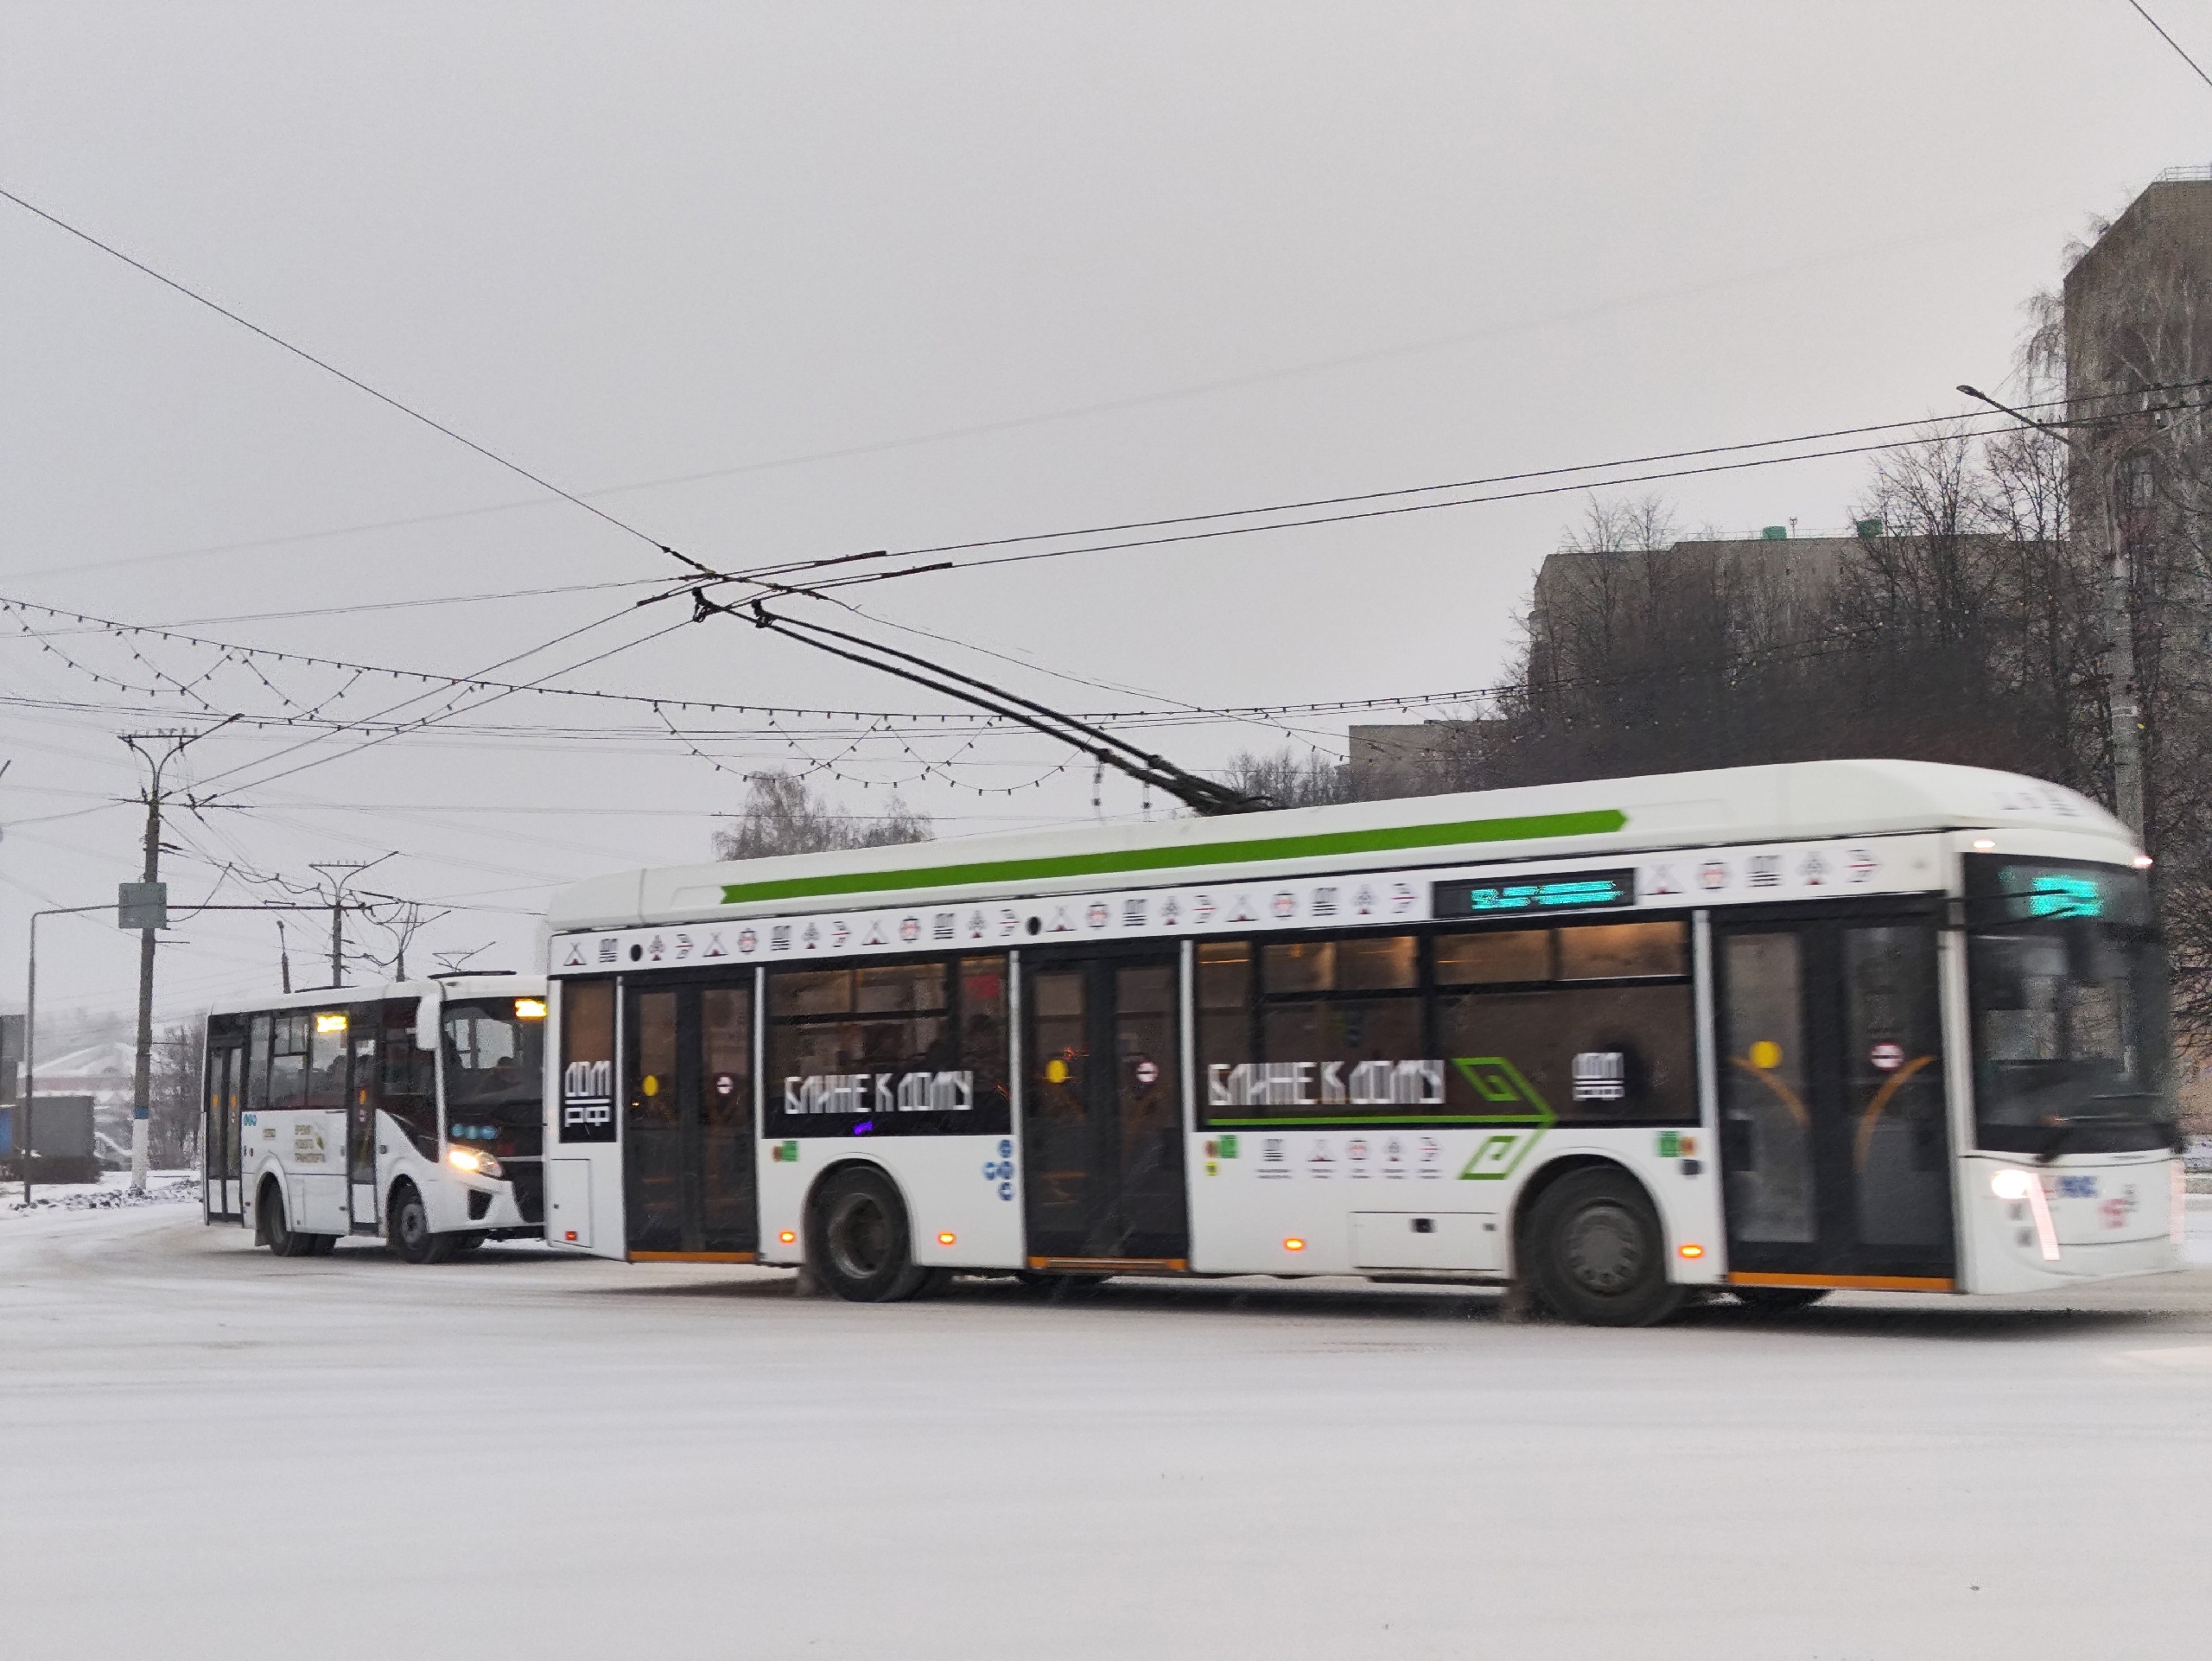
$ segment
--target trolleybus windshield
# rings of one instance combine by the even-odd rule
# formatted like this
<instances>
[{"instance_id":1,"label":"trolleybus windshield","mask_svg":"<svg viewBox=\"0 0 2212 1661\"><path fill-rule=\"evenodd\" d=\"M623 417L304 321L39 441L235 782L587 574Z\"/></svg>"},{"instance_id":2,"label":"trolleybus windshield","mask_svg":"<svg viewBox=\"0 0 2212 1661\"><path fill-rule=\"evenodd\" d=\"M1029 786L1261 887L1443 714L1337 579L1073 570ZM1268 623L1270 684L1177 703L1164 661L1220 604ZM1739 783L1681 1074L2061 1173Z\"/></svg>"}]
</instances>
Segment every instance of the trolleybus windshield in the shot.
<instances>
[{"instance_id":1,"label":"trolleybus windshield","mask_svg":"<svg viewBox=\"0 0 2212 1661\"><path fill-rule=\"evenodd\" d=\"M1967 916L1979 1140L1986 1149L2043 1155L2152 1149L2173 1142L2176 1110L2162 1059L2168 1052L2165 963L2152 916L2145 875L2123 868L1998 855L1971 855L1967 861Z\"/></svg>"}]
</instances>

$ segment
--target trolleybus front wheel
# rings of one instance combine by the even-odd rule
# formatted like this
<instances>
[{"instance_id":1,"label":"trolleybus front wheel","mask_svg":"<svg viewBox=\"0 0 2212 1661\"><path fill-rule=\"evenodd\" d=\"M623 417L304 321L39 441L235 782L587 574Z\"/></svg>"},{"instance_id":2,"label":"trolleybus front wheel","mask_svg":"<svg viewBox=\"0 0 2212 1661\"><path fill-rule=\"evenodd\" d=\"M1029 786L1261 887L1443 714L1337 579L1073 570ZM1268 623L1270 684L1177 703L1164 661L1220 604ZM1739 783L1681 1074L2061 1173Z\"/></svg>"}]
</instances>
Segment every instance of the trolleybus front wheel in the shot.
<instances>
[{"instance_id":1,"label":"trolleybus front wheel","mask_svg":"<svg viewBox=\"0 0 2212 1661\"><path fill-rule=\"evenodd\" d=\"M387 1235L390 1244L402 1260L413 1265L448 1262L455 1253L454 1236L433 1232L429 1223L426 1206L419 1192L411 1182L403 1182L395 1189L387 1219Z\"/></svg>"},{"instance_id":2,"label":"trolleybus front wheel","mask_svg":"<svg viewBox=\"0 0 2212 1661\"><path fill-rule=\"evenodd\" d=\"M1541 1301L1561 1316L1586 1324L1642 1327L1666 1320L1680 1308L1686 1293L1669 1281L1663 1231L1649 1197L1635 1179L1617 1169L1588 1168L1568 1173L1539 1196L1529 1218L1527 1273Z\"/></svg>"},{"instance_id":3,"label":"trolleybus front wheel","mask_svg":"<svg viewBox=\"0 0 2212 1661\"><path fill-rule=\"evenodd\" d=\"M893 1301L912 1297L932 1282L932 1273L912 1262L910 1221L896 1186L882 1173L863 1166L833 1173L817 1192L809 1216L808 1261L821 1282L841 1298L855 1301Z\"/></svg>"}]
</instances>

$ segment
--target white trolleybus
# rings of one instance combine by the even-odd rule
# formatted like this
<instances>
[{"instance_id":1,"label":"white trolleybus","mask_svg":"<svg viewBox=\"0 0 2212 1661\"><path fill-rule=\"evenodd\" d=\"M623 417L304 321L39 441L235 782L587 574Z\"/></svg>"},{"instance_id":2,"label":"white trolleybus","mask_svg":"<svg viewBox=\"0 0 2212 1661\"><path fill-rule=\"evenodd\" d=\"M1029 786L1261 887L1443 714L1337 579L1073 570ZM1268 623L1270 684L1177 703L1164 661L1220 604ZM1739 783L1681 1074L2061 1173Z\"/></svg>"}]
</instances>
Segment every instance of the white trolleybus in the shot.
<instances>
[{"instance_id":1,"label":"white trolleybus","mask_svg":"<svg viewBox=\"0 0 2212 1661\"><path fill-rule=\"evenodd\" d=\"M2085 798L2022 777L1931 765L1866 760L1760 767L632 872L565 890L550 915L556 1049L547 1117L548 1239L607 1257L804 1264L836 1294L863 1301L910 1296L946 1273L1409 1276L1517 1282L1562 1315L1622 1325L1663 1319L1698 1288L1783 1307L1840 1288L1940 1292L2035 1291L2176 1266L2182 1217L2164 975L2142 856L2120 824Z\"/></svg>"},{"instance_id":2,"label":"white trolleybus","mask_svg":"<svg viewBox=\"0 0 2212 1661\"><path fill-rule=\"evenodd\" d=\"M541 978L486 974L298 993L211 1013L207 1029L203 1169L207 1220L239 1222L279 1256L319 1256L347 1235L383 1236L408 1263L441 1263L492 1238L542 1238L545 983Z\"/></svg>"}]
</instances>

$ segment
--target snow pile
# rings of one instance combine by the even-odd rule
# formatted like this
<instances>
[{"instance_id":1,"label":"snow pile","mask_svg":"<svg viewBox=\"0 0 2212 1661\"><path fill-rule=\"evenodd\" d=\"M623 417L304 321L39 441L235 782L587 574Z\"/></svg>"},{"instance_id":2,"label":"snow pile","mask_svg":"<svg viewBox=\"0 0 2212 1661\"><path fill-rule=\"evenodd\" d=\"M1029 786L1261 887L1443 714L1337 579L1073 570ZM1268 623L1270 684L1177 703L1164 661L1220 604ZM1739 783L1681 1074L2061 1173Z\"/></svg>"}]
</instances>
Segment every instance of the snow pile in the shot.
<instances>
[{"instance_id":1,"label":"snow pile","mask_svg":"<svg viewBox=\"0 0 2212 1661\"><path fill-rule=\"evenodd\" d=\"M197 1202L201 1197L201 1186L198 1177L191 1177L138 1191L126 1186L67 1193L52 1197L35 1197L28 1202L19 1199L8 1204L10 1212L111 1210L169 1203Z\"/></svg>"},{"instance_id":2,"label":"snow pile","mask_svg":"<svg viewBox=\"0 0 2212 1661\"><path fill-rule=\"evenodd\" d=\"M2197 1136L2190 1139L2184 1154L2185 1169L2191 1174L2212 1174L2212 1137Z\"/></svg>"}]
</instances>

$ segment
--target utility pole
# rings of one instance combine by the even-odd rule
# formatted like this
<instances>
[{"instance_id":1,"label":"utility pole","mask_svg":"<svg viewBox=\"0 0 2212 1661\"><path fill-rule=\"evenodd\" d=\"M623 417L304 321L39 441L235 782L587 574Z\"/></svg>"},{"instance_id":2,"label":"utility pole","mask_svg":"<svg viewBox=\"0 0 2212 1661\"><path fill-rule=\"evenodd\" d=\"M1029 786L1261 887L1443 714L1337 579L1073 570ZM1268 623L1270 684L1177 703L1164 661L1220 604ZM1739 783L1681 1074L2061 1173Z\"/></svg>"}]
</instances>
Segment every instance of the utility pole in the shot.
<instances>
[{"instance_id":1,"label":"utility pole","mask_svg":"<svg viewBox=\"0 0 2212 1661\"><path fill-rule=\"evenodd\" d=\"M345 907L345 883L353 877L391 856L387 854L373 861L311 862L310 868L327 875L331 882L330 913L331 917L330 983L333 988L344 986L343 968L344 943L342 920Z\"/></svg>"},{"instance_id":2,"label":"utility pole","mask_svg":"<svg viewBox=\"0 0 2212 1661\"><path fill-rule=\"evenodd\" d=\"M167 765L204 733L165 731L121 735L123 741L149 764L149 778L143 797L147 808L140 883L123 886L118 896L118 926L137 929L140 936L137 1016L134 1063L131 1136L131 1188L142 1192L147 1184L150 1129L150 1066L154 975L158 931L167 926L165 887L160 881L161 815L164 797L162 777Z\"/></svg>"},{"instance_id":3,"label":"utility pole","mask_svg":"<svg viewBox=\"0 0 2212 1661\"><path fill-rule=\"evenodd\" d=\"M2140 843L2145 823L2142 720L2133 634L2132 546L2120 514L2115 479L2098 453L2058 424L2037 420L1996 400L1972 385L1960 385L1956 390L2063 442L2079 464L2095 506L2108 557L2104 621L2115 814Z\"/></svg>"}]
</instances>

